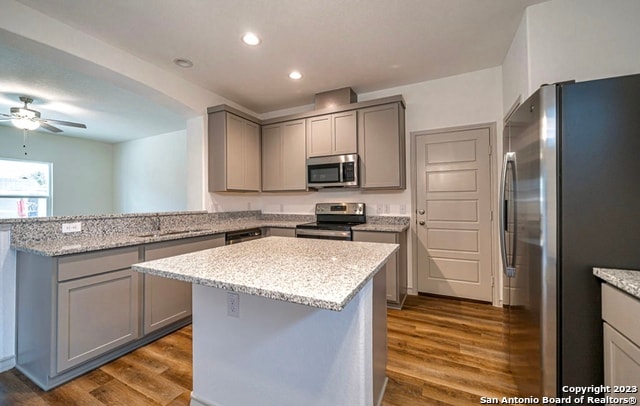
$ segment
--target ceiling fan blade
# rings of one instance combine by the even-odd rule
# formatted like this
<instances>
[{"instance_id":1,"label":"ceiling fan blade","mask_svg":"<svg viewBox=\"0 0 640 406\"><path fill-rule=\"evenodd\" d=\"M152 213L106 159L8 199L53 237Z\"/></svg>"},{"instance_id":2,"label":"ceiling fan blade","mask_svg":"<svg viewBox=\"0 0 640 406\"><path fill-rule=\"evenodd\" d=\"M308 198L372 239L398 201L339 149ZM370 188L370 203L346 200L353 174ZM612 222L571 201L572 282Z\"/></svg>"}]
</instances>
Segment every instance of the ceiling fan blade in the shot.
<instances>
[{"instance_id":1,"label":"ceiling fan blade","mask_svg":"<svg viewBox=\"0 0 640 406\"><path fill-rule=\"evenodd\" d=\"M43 123L47 123L49 122L67 126L75 127L80 128L87 128L85 124L71 122L59 120L51 119L41 119L40 122Z\"/></svg>"},{"instance_id":2,"label":"ceiling fan blade","mask_svg":"<svg viewBox=\"0 0 640 406\"><path fill-rule=\"evenodd\" d=\"M54 133L58 133L62 132L62 130L58 128L44 122L41 122L40 124L41 128L42 128Z\"/></svg>"}]
</instances>

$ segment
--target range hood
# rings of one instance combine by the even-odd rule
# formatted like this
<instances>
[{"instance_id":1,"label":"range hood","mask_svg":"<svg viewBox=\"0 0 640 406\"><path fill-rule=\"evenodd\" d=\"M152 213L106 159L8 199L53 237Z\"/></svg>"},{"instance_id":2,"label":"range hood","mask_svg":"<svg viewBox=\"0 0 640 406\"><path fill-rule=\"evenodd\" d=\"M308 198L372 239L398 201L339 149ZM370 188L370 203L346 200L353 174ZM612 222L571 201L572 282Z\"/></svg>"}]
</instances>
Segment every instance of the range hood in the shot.
<instances>
[{"instance_id":1,"label":"range hood","mask_svg":"<svg viewBox=\"0 0 640 406\"><path fill-rule=\"evenodd\" d=\"M341 106L350 104L357 103L357 94L349 87L342 88L319 93L316 94L314 103L316 110Z\"/></svg>"}]
</instances>

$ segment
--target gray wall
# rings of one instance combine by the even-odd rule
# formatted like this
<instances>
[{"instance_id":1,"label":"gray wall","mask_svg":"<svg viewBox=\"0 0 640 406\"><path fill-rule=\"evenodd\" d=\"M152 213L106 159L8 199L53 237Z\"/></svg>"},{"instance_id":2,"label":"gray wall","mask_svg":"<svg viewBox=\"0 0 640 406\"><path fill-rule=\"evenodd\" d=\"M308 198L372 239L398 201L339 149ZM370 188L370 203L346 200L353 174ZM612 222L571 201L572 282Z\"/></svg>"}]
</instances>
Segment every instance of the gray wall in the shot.
<instances>
[{"instance_id":1,"label":"gray wall","mask_svg":"<svg viewBox=\"0 0 640 406\"><path fill-rule=\"evenodd\" d=\"M114 148L112 144L80 139L57 134L40 132L29 132L27 139L27 156L24 156L22 131L12 127L2 125L0 129L0 158L23 159L53 163L53 216L92 214L104 214L113 213L113 154Z\"/></svg>"},{"instance_id":2,"label":"gray wall","mask_svg":"<svg viewBox=\"0 0 640 406\"><path fill-rule=\"evenodd\" d=\"M120 213L168 211L178 211L187 210L187 136L185 130L145 138L114 145L114 211Z\"/></svg>"}]
</instances>

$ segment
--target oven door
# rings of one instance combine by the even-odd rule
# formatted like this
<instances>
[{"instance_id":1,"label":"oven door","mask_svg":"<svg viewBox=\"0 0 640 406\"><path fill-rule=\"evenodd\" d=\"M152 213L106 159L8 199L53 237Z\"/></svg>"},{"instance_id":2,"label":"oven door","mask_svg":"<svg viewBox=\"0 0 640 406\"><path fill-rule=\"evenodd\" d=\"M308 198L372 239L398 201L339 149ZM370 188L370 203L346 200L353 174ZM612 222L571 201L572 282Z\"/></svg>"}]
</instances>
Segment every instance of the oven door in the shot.
<instances>
[{"instance_id":1,"label":"oven door","mask_svg":"<svg viewBox=\"0 0 640 406\"><path fill-rule=\"evenodd\" d=\"M352 241L352 235L351 231L339 230L330 230L312 229L308 229L296 228L296 237L300 238L304 238L325 239L333 240Z\"/></svg>"}]
</instances>

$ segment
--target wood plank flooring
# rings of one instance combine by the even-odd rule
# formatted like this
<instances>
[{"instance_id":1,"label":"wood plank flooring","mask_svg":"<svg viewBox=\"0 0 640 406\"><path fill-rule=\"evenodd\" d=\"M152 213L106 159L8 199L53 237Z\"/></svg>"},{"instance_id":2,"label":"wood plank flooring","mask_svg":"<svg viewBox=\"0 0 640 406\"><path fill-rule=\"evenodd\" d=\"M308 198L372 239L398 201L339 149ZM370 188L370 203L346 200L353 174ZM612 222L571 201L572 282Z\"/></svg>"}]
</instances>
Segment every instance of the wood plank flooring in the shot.
<instances>
[{"instance_id":1,"label":"wood plank flooring","mask_svg":"<svg viewBox=\"0 0 640 406\"><path fill-rule=\"evenodd\" d=\"M506 311L489 305L452 299L420 296L409 296L403 310L388 310L388 327L389 347L387 373L389 381L383 402L383 406L437 405L478 405L481 396L516 396L517 392L508 368ZM191 325L48 392L43 392L15 369L0 374L0 405L99 405L165 405L176 406L189 404L192 384L191 357Z\"/></svg>"}]
</instances>

